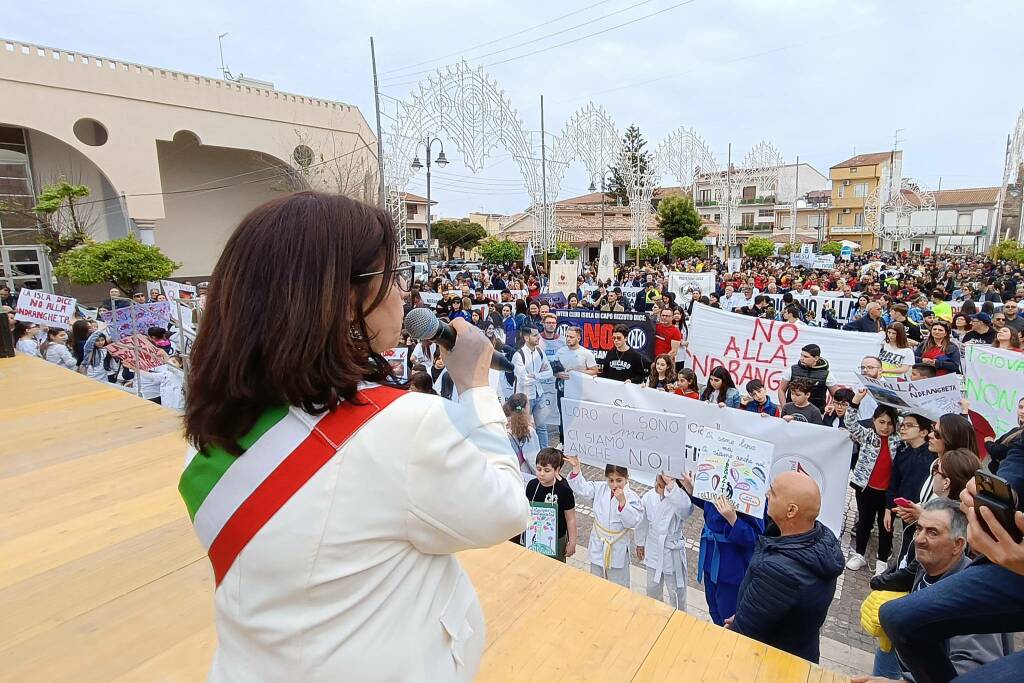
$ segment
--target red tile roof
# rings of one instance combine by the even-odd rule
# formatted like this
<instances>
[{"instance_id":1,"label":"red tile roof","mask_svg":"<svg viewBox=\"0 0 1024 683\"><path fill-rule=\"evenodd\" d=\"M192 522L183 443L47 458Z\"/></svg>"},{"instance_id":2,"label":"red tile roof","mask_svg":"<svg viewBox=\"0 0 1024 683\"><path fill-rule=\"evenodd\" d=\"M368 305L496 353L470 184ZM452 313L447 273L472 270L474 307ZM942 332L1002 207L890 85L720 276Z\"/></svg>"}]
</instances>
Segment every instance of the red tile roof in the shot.
<instances>
[{"instance_id":1,"label":"red tile roof","mask_svg":"<svg viewBox=\"0 0 1024 683\"><path fill-rule=\"evenodd\" d=\"M401 194L406 202L407 203L427 204L427 198L408 192L406 192ZM432 205L436 205L438 202L434 200L430 200Z\"/></svg>"},{"instance_id":2,"label":"red tile roof","mask_svg":"<svg viewBox=\"0 0 1024 683\"><path fill-rule=\"evenodd\" d=\"M884 163L890 159L892 152L884 152L863 154L855 156L831 167L832 168L857 167ZM897 154L900 152L897 149Z\"/></svg>"}]
</instances>

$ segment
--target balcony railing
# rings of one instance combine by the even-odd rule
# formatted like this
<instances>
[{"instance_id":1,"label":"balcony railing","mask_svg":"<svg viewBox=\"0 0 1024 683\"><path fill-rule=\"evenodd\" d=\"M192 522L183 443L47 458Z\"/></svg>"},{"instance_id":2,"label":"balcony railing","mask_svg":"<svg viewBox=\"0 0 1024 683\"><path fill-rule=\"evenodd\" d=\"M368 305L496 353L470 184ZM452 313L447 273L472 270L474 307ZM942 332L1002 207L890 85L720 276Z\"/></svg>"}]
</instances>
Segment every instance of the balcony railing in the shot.
<instances>
[{"instance_id":1,"label":"balcony railing","mask_svg":"<svg viewBox=\"0 0 1024 683\"><path fill-rule=\"evenodd\" d=\"M743 205L758 204L775 204L775 196L759 196L754 198L740 199L739 204Z\"/></svg>"},{"instance_id":2,"label":"balcony railing","mask_svg":"<svg viewBox=\"0 0 1024 683\"><path fill-rule=\"evenodd\" d=\"M717 206L719 201L713 200L699 200L696 204L697 207L702 207Z\"/></svg>"}]
</instances>

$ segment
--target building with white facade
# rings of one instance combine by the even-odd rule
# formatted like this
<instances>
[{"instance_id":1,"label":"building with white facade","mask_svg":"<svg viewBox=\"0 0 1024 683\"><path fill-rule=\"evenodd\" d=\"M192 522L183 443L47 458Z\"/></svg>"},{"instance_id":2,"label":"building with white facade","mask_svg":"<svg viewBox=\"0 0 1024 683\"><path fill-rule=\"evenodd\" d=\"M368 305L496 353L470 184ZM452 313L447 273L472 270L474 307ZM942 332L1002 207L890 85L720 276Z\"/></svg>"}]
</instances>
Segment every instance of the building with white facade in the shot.
<instances>
[{"instance_id":1,"label":"building with white facade","mask_svg":"<svg viewBox=\"0 0 1024 683\"><path fill-rule=\"evenodd\" d=\"M883 214L884 225L890 227L896 225L907 226L909 235L901 240L882 240L881 249L891 251L976 253L983 253L989 246L995 227L999 187L984 187L942 190L932 193L935 200L935 210L915 209L899 217L893 212ZM913 202L913 196L905 193L909 200Z\"/></svg>"},{"instance_id":2,"label":"building with white facade","mask_svg":"<svg viewBox=\"0 0 1024 683\"><path fill-rule=\"evenodd\" d=\"M776 215L778 211L791 207L794 197L803 197L809 192L825 190L830 187L828 178L808 163L781 165L774 187L766 187L758 181L735 185L738 198L734 198L734 209L727 213L725 191L720 187L724 184L720 178L725 172L719 172L717 178L712 174L705 174L698 178L696 204L699 213L705 220L723 224L728 220L741 231L759 233L769 232L776 227ZM739 171L734 169L733 173L739 176Z\"/></svg>"}]
</instances>

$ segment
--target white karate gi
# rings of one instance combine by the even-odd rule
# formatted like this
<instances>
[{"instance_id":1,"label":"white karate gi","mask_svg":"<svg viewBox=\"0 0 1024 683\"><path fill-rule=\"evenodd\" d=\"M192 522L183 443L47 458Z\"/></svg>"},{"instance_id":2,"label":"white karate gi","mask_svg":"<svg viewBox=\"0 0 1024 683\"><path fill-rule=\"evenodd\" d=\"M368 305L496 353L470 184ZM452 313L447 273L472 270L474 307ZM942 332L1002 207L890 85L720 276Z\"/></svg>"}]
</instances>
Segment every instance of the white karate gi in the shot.
<instances>
[{"instance_id":1,"label":"white karate gi","mask_svg":"<svg viewBox=\"0 0 1024 683\"><path fill-rule=\"evenodd\" d=\"M682 536L682 526L692 511L692 503L688 495L673 481L665 489L664 496L659 495L654 488L644 494L642 501L644 516L636 532L636 544L645 548L644 564L647 568L647 593L649 597L659 599L680 610L685 610L687 590L687 569L684 540ZM667 586L669 597L665 599L664 590Z\"/></svg>"},{"instance_id":2,"label":"white karate gi","mask_svg":"<svg viewBox=\"0 0 1024 683\"><path fill-rule=\"evenodd\" d=\"M603 577L623 587L629 588L629 544L628 531L640 525L643 515L643 507L639 497L627 486L625 490L626 504L620 512L617 500L612 496L611 489L605 481L589 482L582 473L569 475L567 480L575 495L591 503L595 521L592 529L588 548L592 574Z\"/></svg>"}]
</instances>

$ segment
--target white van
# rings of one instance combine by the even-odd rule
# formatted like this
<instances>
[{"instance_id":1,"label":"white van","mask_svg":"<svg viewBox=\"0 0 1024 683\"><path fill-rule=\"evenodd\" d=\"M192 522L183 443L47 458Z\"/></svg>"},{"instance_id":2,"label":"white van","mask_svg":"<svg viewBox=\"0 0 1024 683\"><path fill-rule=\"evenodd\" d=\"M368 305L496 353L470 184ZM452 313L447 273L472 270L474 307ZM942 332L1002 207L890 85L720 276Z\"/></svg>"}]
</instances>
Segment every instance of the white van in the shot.
<instances>
[{"instance_id":1,"label":"white van","mask_svg":"<svg viewBox=\"0 0 1024 683\"><path fill-rule=\"evenodd\" d=\"M414 281L427 281L429 273L427 265L425 262L412 261Z\"/></svg>"}]
</instances>

